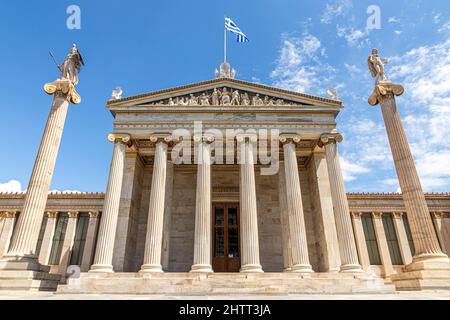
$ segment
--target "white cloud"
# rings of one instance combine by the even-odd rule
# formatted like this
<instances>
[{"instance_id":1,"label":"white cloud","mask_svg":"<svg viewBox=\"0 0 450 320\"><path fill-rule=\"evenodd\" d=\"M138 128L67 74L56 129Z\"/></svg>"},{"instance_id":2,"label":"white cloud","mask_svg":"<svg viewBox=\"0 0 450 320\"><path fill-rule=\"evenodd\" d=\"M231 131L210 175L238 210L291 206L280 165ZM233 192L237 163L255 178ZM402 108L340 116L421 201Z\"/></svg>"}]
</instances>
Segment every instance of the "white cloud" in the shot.
<instances>
[{"instance_id":1,"label":"white cloud","mask_svg":"<svg viewBox=\"0 0 450 320\"><path fill-rule=\"evenodd\" d=\"M450 21L449 21L445 23L438 29L438 32L441 33L445 32L450 31Z\"/></svg>"},{"instance_id":2,"label":"white cloud","mask_svg":"<svg viewBox=\"0 0 450 320\"><path fill-rule=\"evenodd\" d=\"M19 193L23 191L22 188L21 184L19 181L15 180L11 180L11 181L5 183L1 183L0 186L0 193Z\"/></svg>"},{"instance_id":3,"label":"white cloud","mask_svg":"<svg viewBox=\"0 0 450 320\"><path fill-rule=\"evenodd\" d=\"M340 38L345 38L349 46L354 46L361 47L366 44L369 44L369 40L367 37L369 30L365 30L363 31L356 29L352 27L343 27L339 25L337 25L337 36Z\"/></svg>"},{"instance_id":4,"label":"white cloud","mask_svg":"<svg viewBox=\"0 0 450 320\"><path fill-rule=\"evenodd\" d=\"M400 21L397 17L393 16L391 17L389 17L388 20L389 23L399 23Z\"/></svg>"},{"instance_id":5,"label":"white cloud","mask_svg":"<svg viewBox=\"0 0 450 320\"><path fill-rule=\"evenodd\" d=\"M436 24L440 23L441 20L440 19L442 14L440 13L435 15L434 14L433 19L434 23Z\"/></svg>"},{"instance_id":6,"label":"white cloud","mask_svg":"<svg viewBox=\"0 0 450 320\"><path fill-rule=\"evenodd\" d=\"M345 63L344 65L348 73L349 72L351 74L358 74L362 72L362 70L360 68L353 64L349 64Z\"/></svg>"},{"instance_id":7,"label":"white cloud","mask_svg":"<svg viewBox=\"0 0 450 320\"><path fill-rule=\"evenodd\" d=\"M275 67L270 76L273 81L273 85L291 90L302 92L307 92L314 90L323 91L324 89L336 72L330 65L322 62L326 56L319 39L311 34L306 33L301 38L284 35L282 38L282 46Z\"/></svg>"},{"instance_id":8,"label":"white cloud","mask_svg":"<svg viewBox=\"0 0 450 320\"><path fill-rule=\"evenodd\" d=\"M359 164L354 162L350 162L345 158L341 157L340 160L341 168L343 173L344 179L344 181L350 182L351 181L356 180L356 176L360 174L367 173L371 170Z\"/></svg>"},{"instance_id":9,"label":"white cloud","mask_svg":"<svg viewBox=\"0 0 450 320\"><path fill-rule=\"evenodd\" d=\"M325 24L329 24L333 21L332 20L338 17L343 16L347 13L352 6L352 1L350 0L342 0L338 1L334 1L336 2L332 4L326 4L325 10L324 11L321 17L320 21Z\"/></svg>"},{"instance_id":10,"label":"white cloud","mask_svg":"<svg viewBox=\"0 0 450 320\"><path fill-rule=\"evenodd\" d=\"M396 35L398 35L402 34L402 31L398 30L396 30L394 31Z\"/></svg>"}]
</instances>

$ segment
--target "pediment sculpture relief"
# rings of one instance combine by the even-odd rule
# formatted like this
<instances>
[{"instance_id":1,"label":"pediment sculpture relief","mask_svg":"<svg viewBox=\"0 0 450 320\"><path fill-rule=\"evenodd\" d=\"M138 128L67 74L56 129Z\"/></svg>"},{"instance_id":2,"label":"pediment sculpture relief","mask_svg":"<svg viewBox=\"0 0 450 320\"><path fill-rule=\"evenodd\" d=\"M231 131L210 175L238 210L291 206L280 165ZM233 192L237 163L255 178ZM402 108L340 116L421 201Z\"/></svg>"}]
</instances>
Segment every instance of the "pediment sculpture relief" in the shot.
<instances>
[{"instance_id":1,"label":"pediment sculpture relief","mask_svg":"<svg viewBox=\"0 0 450 320\"><path fill-rule=\"evenodd\" d=\"M150 103L150 105L188 106L268 106L276 106L297 105L301 105L301 103L289 101L286 101L282 99L256 93L247 92L225 87L220 88L215 88L212 90L199 93L186 95Z\"/></svg>"}]
</instances>

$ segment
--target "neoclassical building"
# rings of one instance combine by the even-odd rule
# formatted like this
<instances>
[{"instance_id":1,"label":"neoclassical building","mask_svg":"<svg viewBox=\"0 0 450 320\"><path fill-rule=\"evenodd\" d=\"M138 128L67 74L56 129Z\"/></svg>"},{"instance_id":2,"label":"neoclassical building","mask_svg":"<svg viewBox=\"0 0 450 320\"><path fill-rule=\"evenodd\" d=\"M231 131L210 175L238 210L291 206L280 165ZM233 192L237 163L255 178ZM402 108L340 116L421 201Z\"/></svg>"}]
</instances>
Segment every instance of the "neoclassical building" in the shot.
<instances>
[{"instance_id":1,"label":"neoclassical building","mask_svg":"<svg viewBox=\"0 0 450 320\"><path fill-rule=\"evenodd\" d=\"M336 99L318 97L234 79L226 68L215 79L130 97L109 100L106 105L114 117L113 132L107 137L114 145L106 193L50 194L39 227L34 254L41 265L50 267L47 275L32 285L24 280L23 287L64 292L168 293L197 294L232 293L361 292L387 292L395 290L390 277L402 272L403 267L411 263L415 252L414 238L401 194L346 194L337 149L342 137L336 130L336 119L344 104ZM16 224L24 204L25 194L0 194L0 257L7 252L13 241ZM444 253L450 253L450 194L425 194L435 234ZM17 288L22 285L17 280L12 286L0 272L0 286Z\"/></svg>"}]
</instances>

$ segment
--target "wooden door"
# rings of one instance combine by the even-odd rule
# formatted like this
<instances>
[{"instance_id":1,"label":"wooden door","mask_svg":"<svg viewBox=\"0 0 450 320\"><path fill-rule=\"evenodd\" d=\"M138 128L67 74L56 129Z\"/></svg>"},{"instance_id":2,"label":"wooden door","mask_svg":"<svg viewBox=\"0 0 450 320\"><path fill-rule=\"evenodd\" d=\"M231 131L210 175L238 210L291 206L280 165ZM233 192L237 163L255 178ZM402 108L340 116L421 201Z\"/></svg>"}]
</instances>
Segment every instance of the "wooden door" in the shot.
<instances>
[{"instance_id":1,"label":"wooden door","mask_svg":"<svg viewBox=\"0 0 450 320\"><path fill-rule=\"evenodd\" d=\"M213 244L212 246L213 250L212 254L213 258L213 268L214 272L239 272L240 268L240 252L239 205L234 203L221 203L213 205Z\"/></svg>"}]
</instances>

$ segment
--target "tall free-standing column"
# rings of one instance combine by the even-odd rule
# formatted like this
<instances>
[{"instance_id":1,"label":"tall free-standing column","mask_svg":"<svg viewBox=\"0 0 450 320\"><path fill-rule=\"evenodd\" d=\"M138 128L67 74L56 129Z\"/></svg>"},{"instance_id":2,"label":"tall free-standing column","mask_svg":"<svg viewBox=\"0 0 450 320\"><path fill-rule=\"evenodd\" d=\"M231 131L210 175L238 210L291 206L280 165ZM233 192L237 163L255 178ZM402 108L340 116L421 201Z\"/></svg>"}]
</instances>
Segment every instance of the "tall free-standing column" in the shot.
<instances>
[{"instance_id":1,"label":"tall free-standing column","mask_svg":"<svg viewBox=\"0 0 450 320\"><path fill-rule=\"evenodd\" d=\"M113 272L113 268L112 264L115 235L117 227L118 216L125 159L126 150L126 146L130 141L130 135L126 134L110 134L107 139L114 143L114 147L110 170L109 178L105 196L98 236L96 251L94 262L89 272Z\"/></svg>"},{"instance_id":2,"label":"tall free-standing column","mask_svg":"<svg viewBox=\"0 0 450 320\"><path fill-rule=\"evenodd\" d=\"M410 225L411 231L416 253L413 259L413 264L418 263L417 268L425 267L423 263L430 262L445 263L450 269L450 261L447 255L442 252L434 229L433 224L413 159L407 139L397 108L394 95L400 96L404 91L403 86L387 81L378 82L372 95L369 100L370 104L375 105L380 104L395 165ZM412 270L416 266L411 266Z\"/></svg>"},{"instance_id":3,"label":"tall free-standing column","mask_svg":"<svg viewBox=\"0 0 450 320\"><path fill-rule=\"evenodd\" d=\"M155 144L154 166L153 170L151 190L145 246L144 258L144 262L141 268L141 272L163 272L161 263L164 220L165 192L167 167L167 151L168 147L167 143L172 139L168 136L153 136L149 139Z\"/></svg>"},{"instance_id":4,"label":"tall free-standing column","mask_svg":"<svg viewBox=\"0 0 450 320\"><path fill-rule=\"evenodd\" d=\"M63 131L64 126L69 104L68 96L58 91L54 96L53 102L35 162L25 197L24 204L18 219L8 252L2 259L12 261L26 261L32 265L34 265L33 269L39 268L35 251L41 226L56 161ZM11 264L9 267L14 268Z\"/></svg>"},{"instance_id":5,"label":"tall free-standing column","mask_svg":"<svg viewBox=\"0 0 450 320\"><path fill-rule=\"evenodd\" d=\"M359 263L357 250L352 225L345 187L337 149L337 142L342 141L342 135L333 133L331 134L325 134L321 136L320 145L324 146L325 150L332 200L334 209L338 240L341 258L341 272L363 272Z\"/></svg>"},{"instance_id":6,"label":"tall free-standing column","mask_svg":"<svg viewBox=\"0 0 450 320\"><path fill-rule=\"evenodd\" d=\"M247 136L239 135L237 139L239 150L241 151L240 160L240 193L241 217L241 272L263 272L260 262L258 228L257 215L256 192L254 166L254 156L253 145L257 140L257 136Z\"/></svg>"},{"instance_id":7,"label":"tall free-standing column","mask_svg":"<svg viewBox=\"0 0 450 320\"><path fill-rule=\"evenodd\" d=\"M300 142L300 137L295 135L293 136L281 136L279 140L283 143L285 168L286 192L288 212L288 219L292 252L292 265L291 272L312 272L312 268L309 261L307 240L302 201L301 189L300 184L295 144Z\"/></svg>"},{"instance_id":8,"label":"tall free-standing column","mask_svg":"<svg viewBox=\"0 0 450 320\"><path fill-rule=\"evenodd\" d=\"M215 140L213 136L201 137L198 152L198 162L196 201L195 224L194 247L194 258L191 272L212 272L211 261L211 148L210 144Z\"/></svg>"}]
</instances>

